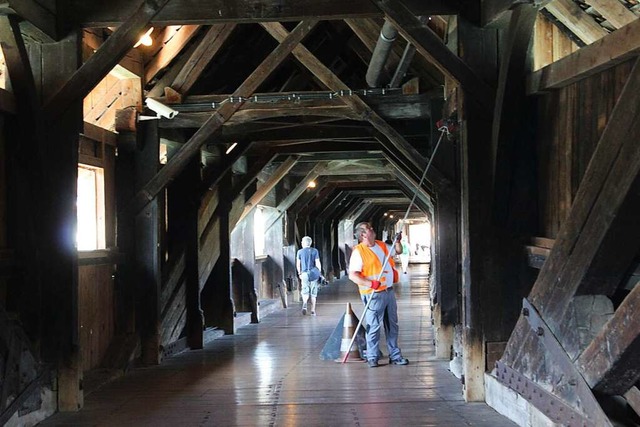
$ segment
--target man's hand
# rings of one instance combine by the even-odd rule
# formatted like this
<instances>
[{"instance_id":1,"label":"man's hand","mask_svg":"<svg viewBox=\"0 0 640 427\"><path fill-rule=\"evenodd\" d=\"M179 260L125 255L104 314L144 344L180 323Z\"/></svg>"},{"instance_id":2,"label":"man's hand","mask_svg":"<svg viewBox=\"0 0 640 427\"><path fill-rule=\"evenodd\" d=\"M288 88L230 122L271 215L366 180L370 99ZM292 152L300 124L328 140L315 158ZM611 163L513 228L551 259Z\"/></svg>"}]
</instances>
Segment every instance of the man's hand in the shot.
<instances>
[{"instance_id":1,"label":"man's hand","mask_svg":"<svg viewBox=\"0 0 640 427\"><path fill-rule=\"evenodd\" d=\"M371 288L375 290L376 290L381 286L381 282L376 280L372 280L374 281L371 281Z\"/></svg>"}]
</instances>

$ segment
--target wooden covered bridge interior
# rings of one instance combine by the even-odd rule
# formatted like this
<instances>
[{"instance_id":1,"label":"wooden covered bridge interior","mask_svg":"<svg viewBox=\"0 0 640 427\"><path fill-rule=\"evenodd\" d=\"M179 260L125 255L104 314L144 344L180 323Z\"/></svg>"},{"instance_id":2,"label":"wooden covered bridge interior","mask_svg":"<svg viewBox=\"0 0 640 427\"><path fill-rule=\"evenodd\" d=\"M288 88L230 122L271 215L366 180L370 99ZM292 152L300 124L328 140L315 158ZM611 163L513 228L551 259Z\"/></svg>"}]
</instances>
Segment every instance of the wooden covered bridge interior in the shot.
<instances>
[{"instance_id":1,"label":"wooden covered bridge interior","mask_svg":"<svg viewBox=\"0 0 640 427\"><path fill-rule=\"evenodd\" d=\"M371 221L380 237L402 231L411 239L410 224L429 224L430 300L435 357L449 361L460 381L459 392L466 402L485 402L520 425L638 425L640 421L640 289L638 204L640 195L640 136L640 3L636 0L108 0L0 0L0 424L27 425L61 412L81 411L89 378L98 370L124 373L133 366L162 365L177 353L198 350L216 336L235 333L242 319L260 324L269 301L296 303L299 293L294 257L302 236L309 235L320 252L325 277L330 282L345 278L356 222Z\"/></svg>"}]
</instances>

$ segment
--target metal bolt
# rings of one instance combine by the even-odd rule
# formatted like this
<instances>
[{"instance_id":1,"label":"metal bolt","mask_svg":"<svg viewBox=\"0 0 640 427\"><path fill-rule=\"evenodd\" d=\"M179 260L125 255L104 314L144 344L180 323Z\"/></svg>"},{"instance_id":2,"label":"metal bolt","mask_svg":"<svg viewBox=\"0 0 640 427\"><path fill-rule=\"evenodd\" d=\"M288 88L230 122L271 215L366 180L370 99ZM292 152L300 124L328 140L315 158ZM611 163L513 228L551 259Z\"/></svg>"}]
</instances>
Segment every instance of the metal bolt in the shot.
<instances>
[{"instance_id":1,"label":"metal bolt","mask_svg":"<svg viewBox=\"0 0 640 427\"><path fill-rule=\"evenodd\" d=\"M529 316L529 309L525 307L525 308L522 309L522 312L523 316Z\"/></svg>"},{"instance_id":2,"label":"metal bolt","mask_svg":"<svg viewBox=\"0 0 640 427\"><path fill-rule=\"evenodd\" d=\"M536 331L536 333L538 336L542 336L544 335L544 331L542 327L538 327Z\"/></svg>"}]
</instances>

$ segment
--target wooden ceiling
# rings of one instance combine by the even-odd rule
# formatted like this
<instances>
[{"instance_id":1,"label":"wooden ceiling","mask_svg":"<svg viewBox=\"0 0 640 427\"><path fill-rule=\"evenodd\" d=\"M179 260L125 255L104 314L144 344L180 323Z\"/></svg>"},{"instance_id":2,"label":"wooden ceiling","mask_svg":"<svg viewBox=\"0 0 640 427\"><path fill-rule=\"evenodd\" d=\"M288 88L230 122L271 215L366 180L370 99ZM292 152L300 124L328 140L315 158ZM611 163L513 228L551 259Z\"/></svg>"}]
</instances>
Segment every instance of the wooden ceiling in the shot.
<instances>
[{"instance_id":1,"label":"wooden ceiling","mask_svg":"<svg viewBox=\"0 0 640 427\"><path fill-rule=\"evenodd\" d=\"M77 74L75 85L67 84L48 105L55 105L79 95L85 98L85 121L113 130L116 111L130 107L142 110L145 97L157 99L181 112L174 120L160 120L164 138L180 145L189 142L224 104L231 105L249 79L253 86L223 120L224 124L197 143L213 153L239 141L256 143L249 156L255 157L277 148L282 155L303 154L314 161L298 162L290 173L304 177L319 160L350 160L357 153L383 153L395 148L409 157L418 155L426 159L434 146L433 118L439 119L446 78L453 78L490 108L494 91L446 47L449 16L457 15L481 26L499 27L517 1L377 0L247 0L239 1L183 0L132 2L128 0L97 1L77 0L59 2L11 1L0 4L0 12L15 12L24 19L20 24L26 40L61 39L73 29L82 27L85 64ZM640 9L637 0L558 0L541 2L540 19L544 19L575 44L567 53L595 41L636 19ZM366 94L365 74L386 15L401 32L381 73L386 86L410 43L417 51L396 92ZM310 22L302 43L294 46L277 65L266 71L260 68L268 56L289 37L302 19ZM139 34L153 26L151 46L132 47ZM376 145L381 133L392 142L388 147ZM400 174L411 177L411 165L393 164L408 169ZM350 90L358 91L357 96L344 95ZM267 74L255 77L256 70ZM411 180L402 184L411 188Z\"/></svg>"}]
</instances>

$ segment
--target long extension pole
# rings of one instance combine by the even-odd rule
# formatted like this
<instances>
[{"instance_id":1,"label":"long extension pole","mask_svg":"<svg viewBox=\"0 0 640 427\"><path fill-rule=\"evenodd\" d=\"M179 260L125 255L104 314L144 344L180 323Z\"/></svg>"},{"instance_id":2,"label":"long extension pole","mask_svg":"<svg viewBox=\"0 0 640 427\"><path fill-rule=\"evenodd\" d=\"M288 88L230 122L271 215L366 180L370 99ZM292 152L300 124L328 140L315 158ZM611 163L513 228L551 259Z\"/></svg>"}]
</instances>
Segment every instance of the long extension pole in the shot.
<instances>
[{"instance_id":1,"label":"long extension pole","mask_svg":"<svg viewBox=\"0 0 640 427\"><path fill-rule=\"evenodd\" d=\"M438 129L441 133L441 134L426 167L420 180L405 214L401 222L403 224L405 223L416 198L429 169L440 144L445 134L449 134L448 128L447 126L443 126ZM347 359L357 335L357 333L362 324L365 315L373 298L373 294L372 293L366 304L362 315L359 320L344 356L341 363L345 363ZM389 260L395 253L395 243L386 256L380 272L375 280L379 281ZM394 244L397 239L400 233L398 233L394 239Z\"/></svg>"}]
</instances>

